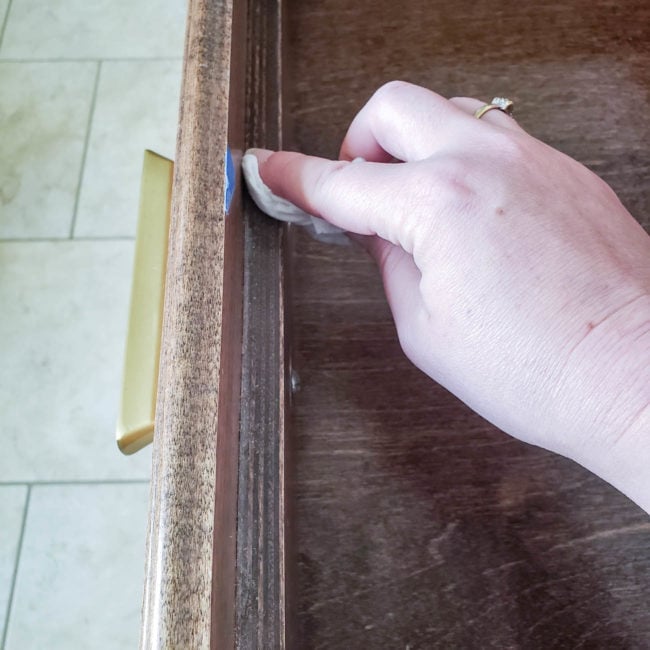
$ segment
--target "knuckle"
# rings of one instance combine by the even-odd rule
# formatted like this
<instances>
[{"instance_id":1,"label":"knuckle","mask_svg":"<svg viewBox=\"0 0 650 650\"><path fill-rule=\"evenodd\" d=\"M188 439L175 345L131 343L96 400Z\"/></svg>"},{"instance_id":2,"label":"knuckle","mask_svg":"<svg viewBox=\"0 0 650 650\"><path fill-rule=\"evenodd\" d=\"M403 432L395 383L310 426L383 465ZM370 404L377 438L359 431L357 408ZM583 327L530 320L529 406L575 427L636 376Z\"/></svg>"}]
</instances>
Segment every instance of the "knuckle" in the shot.
<instances>
[{"instance_id":1,"label":"knuckle","mask_svg":"<svg viewBox=\"0 0 650 650\"><path fill-rule=\"evenodd\" d=\"M471 180L473 171L472 166L465 157L451 155L447 157L430 170L430 180L425 189L425 195L429 202L434 201L442 207L453 208L473 197L475 193Z\"/></svg>"},{"instance_id":2,"label":"knuckle","mask_svg":"<svg viewBox=\"0 0 650 650\"><path fill-rule=\"evenodd\" d=\"M395 107L400 105L400 98L405 92L410 85L406 82L398 80L394 80L386 83L376 90L367 105L372 109L372 113L381 121L389 123L395 117L400 117L394 114L397 112Z\"/></svg>"},{"instance_id":3,"label":"knuckle","mask_svg":"<svg viewBox=\"0 0 650 650\"><path fill-rule=\"evenodd\" d=\"M313 181L313 191L314 195L317 199L319 204L329 199L335 191L335 187L339 182L341 176L349 162L345 161L334 161L326 165L322 165Z\"/></svg>"},{"instance_id":4,"label":"knuckle","mask_svg":"<svg viewBox=\"0 0 650 650\"><path fill-rule=\"evenodd\" d=\"M509 166L522 164L530 158L530 138L516 131L506 130L500 130L491 134L487 144L491 152L504 164Z\"/></svg>"},{"instance_id":5,"label":"knuckle","mask_svg":"<svg viewBox=\"0 0 650 650\"><path fill-rule=\"evenodd\" d=\"M379 100L383 100L387 97L391 97L404 91L403 90L411 85L407 82L400 80L392 80L385 83L376 90L373 97Z\"/></svg>"},{"instance_id":6,"label":"knuckle","mask_svg":"<svg viewBox=\"0 0 650 650\"><path fill-rule=\"evenodd\" d=\"M408 191L410 202L419 218L408 220L408 239L415 248L423 242L435 241L440 225L440 216L444 219L451 218L474 211L477 201L477 192L474 186L472 165L464 158L455 156L447 156L438 162L428 161L415 165L409 179Z\"/></svg>"}]
</instances>

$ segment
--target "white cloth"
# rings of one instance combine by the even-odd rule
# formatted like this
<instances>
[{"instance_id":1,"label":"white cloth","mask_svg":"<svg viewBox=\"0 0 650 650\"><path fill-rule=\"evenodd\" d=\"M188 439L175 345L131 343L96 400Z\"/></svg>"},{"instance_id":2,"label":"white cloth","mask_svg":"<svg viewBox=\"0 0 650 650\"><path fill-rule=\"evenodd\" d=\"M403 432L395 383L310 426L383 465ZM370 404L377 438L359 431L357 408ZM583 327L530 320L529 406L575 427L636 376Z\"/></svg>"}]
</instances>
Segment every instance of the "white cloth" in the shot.
<instances>
[{"instance_id":1,"label":"white cloth","mask_svg":"<svg viewBox=\"0 0 650 650\"><path fill-rule=\"evenodd\" d=\"M243 174L250 194L259 209L275 219L303 226L316 239L328 243L343 245L350 245L350 241L343 230L330 224L324 220L307 213L285 199L277 196L265 185L260 176L259 171L258 161L255 155L246 152L242 159Z\"/></svg>"}]
</instances>

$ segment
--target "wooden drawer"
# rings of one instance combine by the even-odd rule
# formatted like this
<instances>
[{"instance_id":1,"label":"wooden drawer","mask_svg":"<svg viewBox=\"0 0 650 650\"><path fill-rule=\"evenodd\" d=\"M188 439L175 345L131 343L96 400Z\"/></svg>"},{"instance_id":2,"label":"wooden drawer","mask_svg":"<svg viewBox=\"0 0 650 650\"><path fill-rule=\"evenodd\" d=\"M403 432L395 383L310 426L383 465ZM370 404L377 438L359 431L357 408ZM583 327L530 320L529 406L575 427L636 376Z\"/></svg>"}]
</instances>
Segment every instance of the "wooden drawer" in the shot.
<instances>
[{"instance_id":1,"label":"wooden drawer","mask_svg":"<svg viewBox=\"0 0 650 650\"><path fill-rule=\"evenodd\" d=\"M645 514L610 487L570 461L508 438L412 367L401 354L375 269L358 250L324 246L264 218L243 194L240 178L229 214L224 216L224 157L228 144L237 162L247 146L283 147L334 158L348 122L376 87L393 77L417 82L445 95L510 96L517 102L519 123L537 136L587 164L611 184L634 215L650 218L648 182L650 129L650 15L644 3L573 0L568 3L475 2L302 0L190 1L178 150L176 160L156 433L142 647L148 648L455 648L646 647L650 642L650 525Z\"/></svg>"}]
</instances>

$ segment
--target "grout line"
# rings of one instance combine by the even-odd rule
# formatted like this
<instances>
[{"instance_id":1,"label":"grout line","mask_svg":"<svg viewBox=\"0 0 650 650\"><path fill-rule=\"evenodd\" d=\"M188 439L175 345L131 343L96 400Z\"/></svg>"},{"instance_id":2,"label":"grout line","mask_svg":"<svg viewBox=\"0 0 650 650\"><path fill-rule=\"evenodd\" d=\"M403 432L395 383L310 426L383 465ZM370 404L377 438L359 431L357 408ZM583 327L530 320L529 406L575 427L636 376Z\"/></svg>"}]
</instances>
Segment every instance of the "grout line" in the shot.
<instances>
[{"instance_id":1,"label":"grout line","mask_svg":"<svg viewBox=\"0 0 650 650\"><path fill-rule=\"evenodd\" d=\"M7 243L24 243L28 244L33 243L70 243L70 237L42 237L40 238L0 238L0 244ZM80 236L73 239L74 242L94 242L127 241L135 241L135 236Z\"/></svg>"},{"instance_id":2,"label":"grout line","mask_svg":"<svg viewBox=\"0 0 650 650\"><path fill-rule=\"evenodd\" d=\"M164 62L183 62L183 56L169 57L131 57L99 58L92 57L82 58L31 58L4 58L0 56L0 63L71 63L75 62L84 63L96 63L107 62L111 63L128 62L155 62L159 61ZM5 23L7 22L7 18L5 18ZM6 15L8 17L8 10Z\"/></svg>"},{"instance_id":3,"label":"grout line","mask_svg":"<svg viewBox=\"0 0 650 650\"><path fill-rule=\"evenodd\" d=\"M23 486L33 487L40 486L57 486L110 485L149 484L151 479L81 479L79 480L40 480L14 481L0 482L0 488L4 487Z\"/></svg>"},{"instance_id":4,"label":"grout line","mask_svg":"<svg viewBox=\"0 0 650 650\"><path fill-rule=\"evenodd\" d=\"M1 50L8 21L9 15L12 5L13 0L9 0L2 23L0 27L0 50ZM0 648L2 647L4 646L0 646Z\"/></svg>"},{"instance_id":5,"label":"grout line","mask_svg":"<svg viewBox=\"0 0 650 650\"><path fill-rule=\"evenodd\" d=\"M76 224L82 184L85 172L85 168L89 145L92 125L97 100L98 90L101 72L102 62L98 60L90 108L88 118L80 169L74 204L73 215L69 235L69 239L73 239Z\"/></svg>"},{"instance_id":6,"label":"grout line","mask_svg":"<svg viewBox=\"0 0 650 650\"><path fill-rule=\"evenodd\" d=\"M0 641L0 648L5 648L9 627L11 613L13 608L13 604L19 565L21 558L27 518L31 495L31 486L28 485L20 531L14 565L14 569L12 574L6 610L2 638Z\"/></svg>"}]
</instances>

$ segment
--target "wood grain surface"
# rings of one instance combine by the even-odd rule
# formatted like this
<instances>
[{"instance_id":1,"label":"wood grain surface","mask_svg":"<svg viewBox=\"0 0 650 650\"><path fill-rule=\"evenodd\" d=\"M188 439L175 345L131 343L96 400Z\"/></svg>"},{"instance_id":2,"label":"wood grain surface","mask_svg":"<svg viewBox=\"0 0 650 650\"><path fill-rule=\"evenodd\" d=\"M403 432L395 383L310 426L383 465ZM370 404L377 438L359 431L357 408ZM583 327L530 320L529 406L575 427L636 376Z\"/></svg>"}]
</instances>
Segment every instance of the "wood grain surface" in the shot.
<instances>
[{"instance_id":1,"label":"wood grain surface","mask_svg":"<svg viewBox=\"0 0 650 650\"><path fill-rule=\"evenodd\" d=\"M190 0L188 20L178 142L175 165L160 375L155 430L150 521L148 539L142 648L228 648L234 645L235 552L239 383L241 348L242 231L241 219L227 218L224 212L224 167L228 130L231 39L231 5L230 1Z\"/></svg>"},{"instance_id":2,"label":"wood grain surface","mask_svg":"<svg viewBox=\"0 0 650 650\"><path fill-rule=\"evenodd\" d=\"M236 590L236 647L243 650L272 648L280 650L290 644L291 626L287 624L287 572L288 541L286 528L289 497L287 492L288 448L285 430L288 397L289 357L286 351L285 305L285 269L287 249L284 226L263 216L250 199L246 199L243 208L244 234L244 259L242 369L240 416ZM281 144L282 100L282 76L281 55L282 41L281 2L274 0L251 0L235 4L235 16L238 23L240 13L246 24L245 36L232 48L241 47L245 54L244 66L233 65L233 92L243 94L241 106L231 109L240 112L231 119L241 123L241 135L247 146L279 148Z\"/></svg>"},{"instance_id":3,"label":"wood grain surface","mask_svg":"<svg viewBox=\"0 0 650 650\"><path fill-rule=\"evenodd\" d=\"M292 419L296 459L297 616L301 634L298 648L527 648L650 648L650 523L646 515L615 490L570 461L519 442L498 431L410 365L402 355L375 268L358 250L324 246L301 235L296 240L292 272L294 349L302 387L295 400ZM377 86L394 77L422 84L446 95L476 96L487 101L501 93L516 100L518 121L530 132L588 165L612 185L629 209L647 228L650 224L650 5L646 2L573 1L537 3L501 1L380 0L288 0L288 40L285 54L288 96L284 107L292 119L285 147L334 158L349 121Z\"/></svg>"},{"instance_id":4,"label":"wood grain surface","mask_svg":"<svg viewBox=\"0 0 650 650\"><path fill-rule=\"evenodd\" d=\"M244 150L251 145L277 147L281 146L281 3L277 0L219 1L195 0L190 3L173 196L162 355L157 410L142 640L142 648L284 648L290 640L291 627L286 624L288 600L286 514L290 505L285 481L289 474L285 433L289 357L285 352L285 228L263 217L251 201L243 199L240 160ZM236 188L228 214L224 214L224 161L228 144L236 167Z\"/></svg>"}]
</instances>

